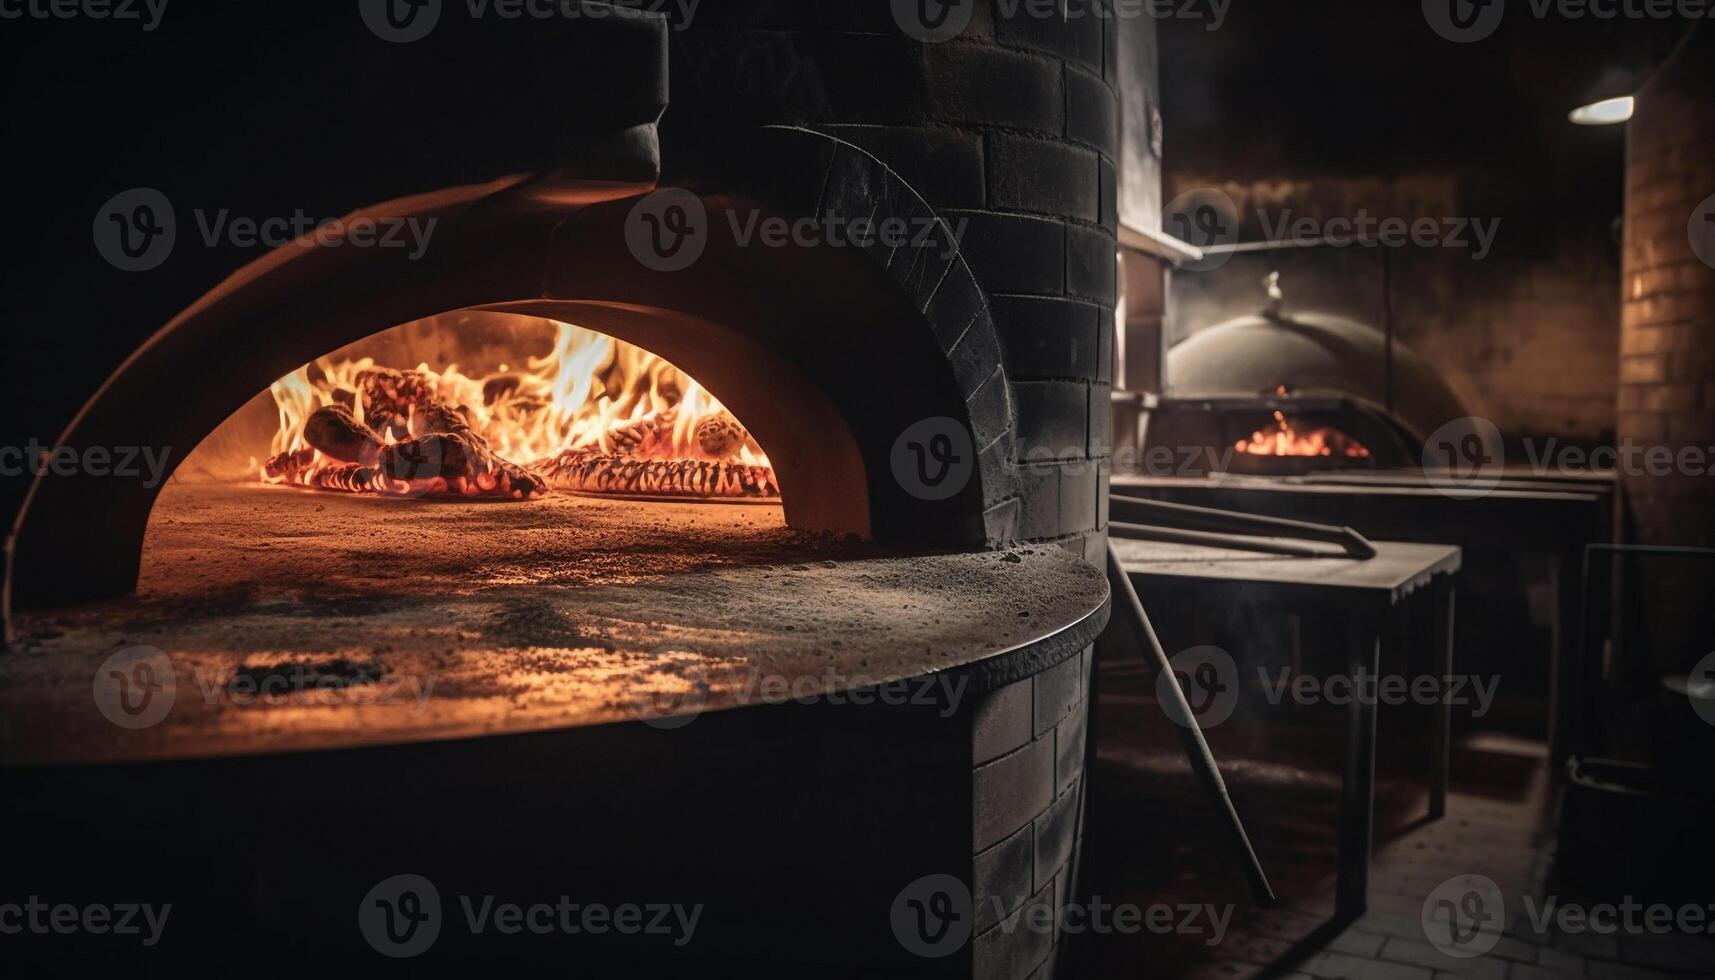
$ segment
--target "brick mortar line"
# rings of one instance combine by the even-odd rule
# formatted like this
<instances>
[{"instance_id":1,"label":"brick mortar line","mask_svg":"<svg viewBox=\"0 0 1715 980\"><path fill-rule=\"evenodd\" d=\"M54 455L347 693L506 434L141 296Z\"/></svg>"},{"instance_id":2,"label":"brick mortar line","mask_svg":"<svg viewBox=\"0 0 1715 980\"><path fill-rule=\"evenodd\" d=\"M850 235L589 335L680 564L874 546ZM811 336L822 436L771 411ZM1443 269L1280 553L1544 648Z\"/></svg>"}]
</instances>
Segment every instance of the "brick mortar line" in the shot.
<instances>
[{"instance_id":1,"label":"brick mortar line","mask_svg":"<svg viewBox=\"0 0 1715 980\"><path fill-rule=\"evenodd\" d=\"M1083 466L1104 461L1111 461L1112 456L1111 451L1105 454L1089 455L1073 457L1056 457L1052 459L1036 460L1019 460L1014 463L1014 468L1021 470L1033 468L1048 470L1061 468L1074 464Z\"/></svg>"},{"instance_id":2,"label":"brick mortar line","mask_svg":"<svg viewBox=\"0 0 1715 980\"><path fill-rule=\"evenodd\" d=\"M1083 306L1095 307L1105 311L1111 312L1116 308L1116 304L1102 302L1081 297L1075 294L1048 294L990 291L989 296L995 298L1026 299L1034 300L1055 299Z\"/></svg>"},{"instance_id":3,"label":"brick mortar line","mask_svg":"<svg viewBox=\"0 0 1715 980\"><path fill-rule=\"evenodd\" d=\"M983 126L980 131L985 135L1003 135L1066 147L1091 153L1101 161L1117 167L1117 161L1099 148L1091 148L1080 142L1063 136L1043 136L1040 132L1002 125Z\"/></svg>"},{"instance_id":4,"label":"brick mortar line","mask_svg":"<svg viewBox=\"0 0 1715 980\"><path fill-rule=\"evenodd\" d=\"M1119 98L1118 92L1100 73L1092 71L1082 65L1071 62L1062 62L1067 69L1078 71L1088 76L1104 86L1113 97L1117 105Z\"/></svg>"},{"instance_id":5,"label":"brick mortar line","mask_svg":"<svg viewBox=\"0 0 1715 980\"><path fill-rule=\"evenodd\" d=\"M984 207L979 208L961 207L945 209L947 211L965 214L1012 218L1028 218L1056 224L1068 225L1095 232L1106 238L1117 241L1117 233L1102 226L1077 217L1040 212L1025 212Z\"/></svg>"},{"instance_id":6,"label":"brick mortar line","mask_svg":"<svg viewBox=\"0 0 1715 980\"><path fill-rule=\"evenodd\" d=\"M767 27L735 25L709 28L706 32L693 31L700 36L719 33L814 38L863 38L884 39L896 42L905 50L926 54L929 46L910 37L902 32L843 29L819 29L811 27ZM979 48L1026 55L1045 64L1077 67L1104 79L1107 56L1104 31L1104 41L1099 63L1093 66L1081 59L1069 58L1055 51L1016 42L1003 42L998 37L960 36L938 43L966 48Z\"/></svg>"},{"instance_id":7,"label":"brick mortar line","mask_svg":"<svg viewBox=\"0 0 1715 980\"><path fill-rule=\"evenodd\" d=\"M1102 233L1117 240L1117 233L1102 226L1099 221L1092 222L1077 216L1059 214L1052 212L1022 211L1016 210L998 210L990 208L984 212L1001 216L1037 218Z\"/></svg>"}]
</instances>

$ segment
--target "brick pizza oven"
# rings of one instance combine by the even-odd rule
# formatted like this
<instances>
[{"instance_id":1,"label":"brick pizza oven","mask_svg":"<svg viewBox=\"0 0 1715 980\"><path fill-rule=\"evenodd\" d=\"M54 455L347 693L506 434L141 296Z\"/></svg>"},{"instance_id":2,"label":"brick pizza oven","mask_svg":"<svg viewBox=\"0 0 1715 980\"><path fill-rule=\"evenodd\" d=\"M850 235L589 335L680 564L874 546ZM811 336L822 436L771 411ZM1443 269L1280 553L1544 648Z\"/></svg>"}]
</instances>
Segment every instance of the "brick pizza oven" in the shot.
<instances>
[{"instance_id":1,"label":"brick pizza oven","mask_svg":"<svg viewBox=\"0 0 1715 980\"><path fill-rule=\"evenodd\" d=\"M371 194L359 215L438 222L422 262L396 252L290 243L205 289L89 395L59 445L181 446L171 481L45 474L32 487L7 548L4 759L20 832L36 839L21 873L96 880L77 851L123 802L138 838L171 843L121 874L140 891L166 883L182 898L186 958L289 943L300 954L367 954L350 909L375 882L408 871L453 892L578 888L611 900L680 893L709 905L708 940L678 957L726 970L792 961L823 975L1048 976L1059 953L1055 931L1019 927L1026 916L1077 891L1091 644L1108 616L1103 577L1116 281L1117 29L1110 18L1003 18L984 0L960 36L932 44L907 35L884 3L709 3L691 23L626 11L545 24L446 24L421 44L330 41L326 57L366 59L366 71L423 79L417 102L323 137L353 150L315 176ZM480 384L486 406L417 402L384 425L373 384L440 385L499 344L569 323L670 362L766 455L767 478L730 477L736 459L694 461L703 491L620 476L547 496L487 428L520 387L527 345ZM420 716L376 705L241 711L193 687L305 673L340 690L406 675L447 682ZM749 213L794 222L831 215L906 218L930 234L856 249L750 247L736 231ZM908 949L888 916L919 879L945 874L968 895L967 940L935 960ZM655 268L628 240L666 192L690 196L708 213L704 256L689 268ZM90 674L143 682L136 656L177 678L167 722L130 728L90 710ZM963 433L970 477L955 493L926 495L898 473L916 426L928 420ZM297 377L371 446L344 454L325 438L273 444ZM758 672L819 680L807 699L759 705L743 683ZM915 680L948 696L860 707L852 692ZM616 943L590 951L581 964L646 964L663 952ZM393 186L362 161L468 146L401 171ZM262 469L278 486L232 485L217 473ZM444 953L490 959L482 945L443 936ZM714 483L743 487L753 506L718 501ZM552 947L521 945L520 962L556 960ZM678 387L665 408L690 411Z\"/></svg>"}]
</instances>

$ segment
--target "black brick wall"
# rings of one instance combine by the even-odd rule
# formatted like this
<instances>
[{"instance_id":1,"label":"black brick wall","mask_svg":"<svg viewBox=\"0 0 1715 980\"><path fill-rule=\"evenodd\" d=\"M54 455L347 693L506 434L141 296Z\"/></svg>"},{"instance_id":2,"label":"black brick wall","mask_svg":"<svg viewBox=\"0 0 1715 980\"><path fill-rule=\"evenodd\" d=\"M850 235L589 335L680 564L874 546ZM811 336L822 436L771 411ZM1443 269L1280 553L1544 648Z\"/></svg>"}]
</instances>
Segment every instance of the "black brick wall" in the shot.
<instances>
[{"instance_id":1,"label":"black brick wall","mask_svg":"<svg viewBox=\"0 0 1715 980\"><path fill-rule=\"evenodd\" d=\"M932 45L911 39L896 26L887 2L706 0L695 24L674 36L672 106L662 124L665 168L694 170L699 155L758 124L792 125L825 133L872 153L950 223L967 222L961 252L994 322L980 343L950 354L962 373L997 355L1003 368L967 402L974 422L1003 412L1008 438L977 445L984 485L1012 487L1009 498L990 502L985 519L992 538L1057 544L1100 564L1104 556L1114 357L1117 99L1116 28L1112 19L1007 19L993 0L977 0L973 22L959 38ZM985 696L971 711L971 865L963 870L977 905L970 969L978 977L1043 980L1054 973L1058 936L1022 926L1030 906L1073 901L1081 829L1089 651L1054 668Z\"/></svg>"},{"instance_id":2,"label":"black brick wall","mask_svg":"<svg viewBox=\"0 0 1715 980\"><path fill-rule=\"evenodd\" d=\"M1115 21L1091 17L1069 20L1005 14L994 0L977 0L971 24L960 37L940 43L917 42L898 28L887 3L704 0L693 23L673 34L671 107L662 125L666 168L695 168L698 156L761 123L803 126L851 143L876 156L949 222L969 221L962 251L990 304L1007 378L971 409L1013 413L1017 442L1002 461L995 445L977 446L985 472L1001 466L1017 467L1017 499L991 503L989 524L1025 541L1057 543L1094 560L1104 549L1096 505L1107 464L1115 275L1117 97ZM954 356L983 357L986 350L955 350Z\"/></svg>"}]
</instances>

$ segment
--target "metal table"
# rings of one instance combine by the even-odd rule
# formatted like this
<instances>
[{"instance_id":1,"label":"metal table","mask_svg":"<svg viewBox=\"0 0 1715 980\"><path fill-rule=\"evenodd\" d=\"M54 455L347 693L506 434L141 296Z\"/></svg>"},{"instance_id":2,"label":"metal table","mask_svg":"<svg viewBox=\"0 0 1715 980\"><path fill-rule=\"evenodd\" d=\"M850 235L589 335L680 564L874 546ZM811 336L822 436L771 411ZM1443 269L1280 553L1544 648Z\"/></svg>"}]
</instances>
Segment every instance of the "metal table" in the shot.
<instances>
[{"instance_id":1,"label":"metal table","mask_svg":"<svg viewBox=\"0 0 1715 980\"><path fill-rule=\"evenodd\" d=\"M1499 549L1552 556L1556 575L1553 647L1550 654L1550 718L1548 735L1556 774L1570 751L1575 706L1581 604L1581 573L1584 547L1611 540L1616 476L1610 472L1559 474L1509 472L1487 495L1459 500L1435 488L1420 471L1381 471L1372 473L1329 473L1292 477L1156 477L1113 474L1112 493L1352 527L1369 536L1404 541L1457 545L1474 554Z\"/></svg>"},{"instance_id":2,"label":"metal table","mask_svg":"<svg viewBox=\"0 0 1715 980\"><path fill-rule=\"evenodd\" d=\"M1147 604L1183 598L1205 604L1239 598L1271 608L1321 611L1344 620L1346 676L1379 675L1384 654L1391 660L1404 654L1413 639L1425 644L1441 677L1453 673L1454 578L1462 563L1460 547L1376 541L1377 557L1364 562L1331 552L1329 557L1306 558L1258 555L1254 552L1114 538L1113 544L1125 571ZM1342 784L1336 917L1346 922L1364 913L1367 901L1367 877L1373 840L1377 706L1372 699L1351 698ZM1451 705L1444 699L1434 712L1429 769L1431 820L1445 815L1451 733ZM1431 629L1412 634L1408 625L1427 618Z\"/></svg>"}]
</instances>

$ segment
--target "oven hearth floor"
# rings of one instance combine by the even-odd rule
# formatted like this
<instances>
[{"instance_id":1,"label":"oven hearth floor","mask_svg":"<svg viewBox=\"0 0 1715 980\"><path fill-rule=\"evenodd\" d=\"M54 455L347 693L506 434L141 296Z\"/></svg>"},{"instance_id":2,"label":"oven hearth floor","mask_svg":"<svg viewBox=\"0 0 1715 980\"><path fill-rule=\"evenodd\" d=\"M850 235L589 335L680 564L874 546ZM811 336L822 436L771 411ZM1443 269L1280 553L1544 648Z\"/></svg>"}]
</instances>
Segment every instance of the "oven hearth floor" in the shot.
<instances>
[{"instance_id":1,"label":"oven hearth floor","mask_svg":"<svg viewBox=\"0 0 1715 980\"><path fill-rule=\"evenodd\" d=\"M776 506L642 503L561 496L520 504L388 500L263 487L180 484L162 493L149 531L139 592L123 600L18 616L15 644L0 659L0 763L20 764L216 756L466 737L665 718L767 701L781 679L796 683L791 694L820 694L959 669L1003 683L1008 658L1058 659L1087 645L1105 621L1107 590L1101 573L1056 546L1022 546L1004 553L906 554L847 539L790 531ZM108 722L91 694L100 666L117 651L139 645L157 648L171 659L172 710L161 723L131 731ZM275 676L284 664L329 680L260 701L234 679ZM379 679L341 686L353 670Z\"/></svg>"}]
</instances>

